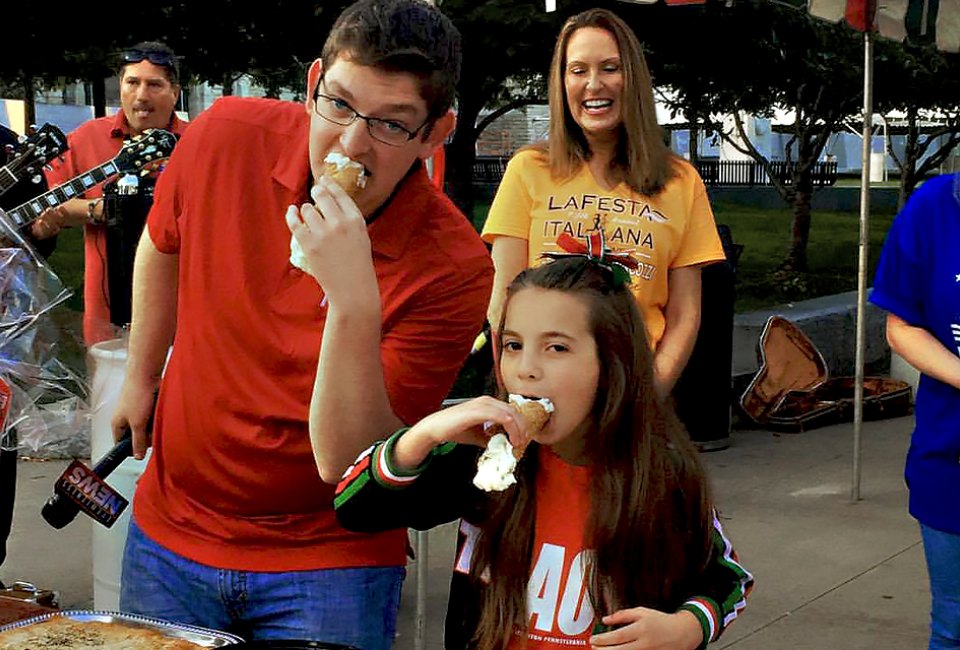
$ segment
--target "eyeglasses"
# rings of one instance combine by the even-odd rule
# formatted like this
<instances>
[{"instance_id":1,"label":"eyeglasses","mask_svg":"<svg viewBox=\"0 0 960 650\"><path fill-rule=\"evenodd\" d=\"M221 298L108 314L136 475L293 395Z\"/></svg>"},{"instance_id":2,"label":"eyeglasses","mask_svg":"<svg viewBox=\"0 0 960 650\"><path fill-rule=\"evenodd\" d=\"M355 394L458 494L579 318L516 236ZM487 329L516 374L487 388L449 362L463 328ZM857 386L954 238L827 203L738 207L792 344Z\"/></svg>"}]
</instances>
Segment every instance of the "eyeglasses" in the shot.
<instances>
[{"instance_id":1,"label":"eyeglasses","mask_svg":"<svg viewBox=\"0 0 960 650\"><path fill-rule=\"evenodd\" d=\"M121 55L122 59L125 63L135 63L146 60L156 65L175 69L177 66L177 57L169 53L160 51L147 51L136 49L124 50Z\"/></svg>"},{"instance_id":2,"label":"eyeglasses","mask_svg":"<svg viewBox=\"0 0 960 650\"><path fill-rule=\"evenodd\" d=\"M395 121L365 116L358 112L346 102L339 98L326 95L320 92L320 87L323 82L322 77L317 85L314 95L315 110L318 116L334 124L341 126L348 126L358 119L365 120L370 137L384 144L391 146L402 146L416 137L419 132L427 125L429 119L412 131Z\"/></svg>"}]
</instances>

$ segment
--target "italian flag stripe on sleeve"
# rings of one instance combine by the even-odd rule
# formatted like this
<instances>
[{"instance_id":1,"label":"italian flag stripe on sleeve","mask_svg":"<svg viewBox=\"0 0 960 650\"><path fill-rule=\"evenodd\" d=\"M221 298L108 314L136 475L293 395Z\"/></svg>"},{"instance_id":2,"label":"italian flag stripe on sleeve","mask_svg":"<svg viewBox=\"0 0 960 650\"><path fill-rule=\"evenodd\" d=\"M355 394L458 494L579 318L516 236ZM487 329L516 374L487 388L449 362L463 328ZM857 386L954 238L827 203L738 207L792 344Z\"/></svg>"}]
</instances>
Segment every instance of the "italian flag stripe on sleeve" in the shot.
<instances>
[{"instance_id":1,"label":"italian flag stripe on sleeve","mask_svg":"<svg viewBox=\"0 0 960 650\"><path fill-rule=\"evenodd\" d=\"M391 446L388 442L378 446L374 452L374 462L372 469L374 477L377 482L385 487L393 489L400 489L415 481L420 473L413 473L408 475L404 475L396 471L390 464L388 460L389 453L385 453Z\"/></svg>"},{"instance_id":2,"label":"italian flag stripe on sleeve","mask_svg":"<svg viewBox=\"0 0 960 650\"><path fill-rule=\"evenodd\" d=\"M732 591L728 599L721 604L720 611L725 613L721 623L724 628L737 617L746 605L746 597L752 588L753 582L753 576L741 565L732 545L725 535L716 512L714 512L714 543L722 554L720 562L736 575L739 581L739 588Z\"/></svg>"},{"instance_id":3,"label":"italian flag stripe on sleeve","mask_svg":"<svg viewBox=\"0 0 960 650\"><path fill-rule=\"evenodd\" d=\"M345 503L369 481L370 477L369 473L364 472L348 483L342 481L338 486L338 490L334 499L334 509L339 508Z\"/></svg>"},{"instance_id":4,"label":"italian flag stripe on sleeve","mask_svg":"<svg viewBox=\"0 0 960 650\"><path fill-rule=\"evenodd\" d=\"M704 630L705 642L713 641L717 638L719 631L719 624L720 618L717 606L707 598L699 597L685 602L681 609L691 612L696 616Z\"/></svg>"},{"instance_id":5,"label":"italian flag stripe on sleeve","mask_svg":"<svg viewBox=\"0 0 960 650\"><path fill-rule=\"evenodd\" d=\"M350 484L366 471L370 463L370 456L375 446L371 446L360 455L357 459L345 472L337 486L335 494L339 494L343 491L348 488Z\"/></svg>"}]
</instances>

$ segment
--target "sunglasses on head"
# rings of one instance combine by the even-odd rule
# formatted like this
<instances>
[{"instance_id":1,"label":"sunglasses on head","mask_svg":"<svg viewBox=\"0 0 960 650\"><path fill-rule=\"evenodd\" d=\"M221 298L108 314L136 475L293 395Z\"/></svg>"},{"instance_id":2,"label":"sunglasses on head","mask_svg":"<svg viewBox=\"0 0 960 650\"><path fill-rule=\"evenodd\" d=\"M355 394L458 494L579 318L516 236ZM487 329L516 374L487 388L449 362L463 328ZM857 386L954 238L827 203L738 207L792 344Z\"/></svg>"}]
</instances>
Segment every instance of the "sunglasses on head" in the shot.
<instances>
[{"instance_id":1,"label":"sunglasses on head","mask_svg":"<svg viewBox=\"0 0 960 650\"><path fill-rule=\"evenodd\" d=\"M165 52L159 51L145 51L136 49L122 51L122 60L126 63L135 63L146 60L156 65L172 68L176 68L177 62L175 56Z\"/></svg>"}]
</instances>

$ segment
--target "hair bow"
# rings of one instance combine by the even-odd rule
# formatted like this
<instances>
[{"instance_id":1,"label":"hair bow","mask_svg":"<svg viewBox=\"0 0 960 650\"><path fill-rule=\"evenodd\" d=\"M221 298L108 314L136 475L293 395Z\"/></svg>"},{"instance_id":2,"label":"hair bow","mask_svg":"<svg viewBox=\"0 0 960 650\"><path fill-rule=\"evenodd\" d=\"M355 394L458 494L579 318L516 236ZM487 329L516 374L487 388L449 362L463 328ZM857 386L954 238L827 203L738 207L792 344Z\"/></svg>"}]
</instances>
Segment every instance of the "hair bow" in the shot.
<instances>
[{"instance_id":1,"label":"hair bow","mask_svg":"<svg viewBox=\"0 0 960 650\"><path fill-rule=\"evenodd\" d=\"M578 240L568 233L562 233L557 239L557 244L566 253L544 253L540 256L556 260L571 256L581 256L611 271L615 286L620 286L631 283L629 270L636 270L640 264L627 252L613 251L607 247L602 227L598 227L586 237L585 242Z\"/></svg>"}]
</instances>

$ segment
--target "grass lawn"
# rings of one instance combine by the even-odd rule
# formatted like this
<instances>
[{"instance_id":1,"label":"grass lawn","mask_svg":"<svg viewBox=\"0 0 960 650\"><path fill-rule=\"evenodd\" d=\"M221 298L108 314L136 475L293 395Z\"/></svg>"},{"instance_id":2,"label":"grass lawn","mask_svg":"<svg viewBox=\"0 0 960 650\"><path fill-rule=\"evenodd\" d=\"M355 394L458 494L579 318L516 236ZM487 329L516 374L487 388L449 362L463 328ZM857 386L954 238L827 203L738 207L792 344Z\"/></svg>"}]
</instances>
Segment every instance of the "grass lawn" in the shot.
<instances>
[{"instance_id":1,"label":"grass lawn","mask_svg":"<svg viewBox=\"0 0 960 650\"><path fill-rule=\"evenodd\" d=\"M48 261L63 283L73 291L73 295L63 304L51 311L51 318L62 333L58 341L60 349L58 357L62 362L83 377L86 373L85 355L86 351L83 342L82 327L83 255L83 228L68 228L59 233L56 249Z\"/></svg>"},{"instance_id":2,"label":"grass lawn","mask_svg":"<svg viewBox=\"0 0 960 650\"><path fill-rule=\"evenodd\" d=\"M67 303L68 307L78 311L82 310L82 291L84 258L83 245L83 228L69 228L64 230L58 235L57 246L54 252L49 258L49 262L64 284L74 290L74 294Z\"/></svg>"},{"instance_id":3,"label":"grass lawn","mask_svg":"<svg viewBox=\"0 0 960 650\"><path fill-rule=\"evenodd\" d=\"M802 278L787 283L774 280L774 273L788 251L792 221L790 209L768 210L738 205L718 203L714 205L717 222L729 225L735 242L744 246L737 270L736 312L749 311L788 302L848 291L856 290L859 240L859 217L858 213L817 211L813 212L808 248L809 272ZM871 213L868 281L870 285L884 238L894 216L892 212ZM475 224L482 225L490 206L478 203L472 216Z\"/></svg>"},{"instance_id":4,"label":"grass lawn","mask_svg":"<svg viewBox=\"0 0 960 650\"><path fill-rule=\"evenodd\" d=\"M777 304L848 291L856 289L859 248L859 217L858 213L817 211L812 214L808 250L809 272L801 279L790 283L778 282L774 277L776 269L788 251L793 217L789 210L764 210L736 205L718 204L714 206L717 222L729 225L735 242L744 246L737 270L737 290L736 312L749 311ZM884 239L894 217L892 212L879 212L870 215L870 236L868 262L868 286L871 282Z\"/></svg>"}]
</instances>

